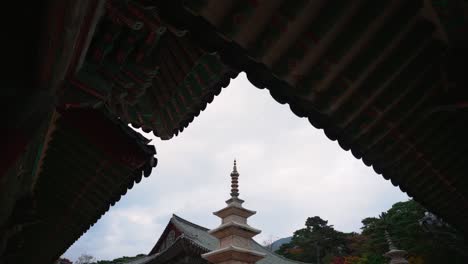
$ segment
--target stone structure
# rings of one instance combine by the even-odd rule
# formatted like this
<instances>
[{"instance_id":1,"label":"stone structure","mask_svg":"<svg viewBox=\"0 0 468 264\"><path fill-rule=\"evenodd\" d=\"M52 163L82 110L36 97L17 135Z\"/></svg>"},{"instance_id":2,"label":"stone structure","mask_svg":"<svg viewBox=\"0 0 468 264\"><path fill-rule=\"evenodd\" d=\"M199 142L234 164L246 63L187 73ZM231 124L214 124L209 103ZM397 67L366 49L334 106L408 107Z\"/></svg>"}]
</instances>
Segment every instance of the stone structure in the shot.
<instances>
[{"instance_id":1,"label":"stone structure","mask_svg":"<svg viewBox=\"0 0 468 264\"><path fill-rule=\"evenodd\" d=\"M306 263L290 260L282 256L278 255L256 242L251 238L261 232L260 230L253 228L247 224L247 218L257 213L241 206L244 201L239 198L238 181L239 174L234 162L234 168L231 174L232 183L231 196L226 202L226 207L213 213L222 219L221 225L211 230L191 222L176 215L173 215L162 234L148 255L139 259L126 263L130 264L239 264L306 264Z\"/></svg>"},{"instance_id":2,"label":"stone structure","mask_svg":"<svg viewBox=\"0 0 468 264\"><path fill-rule=\"evenodd\" d=\"M401 250L397 249L395 245L393 243L388 232L389 231L385 231L385 237L389 245L389 251L383 255L389 258L390 258L390 264L407 264L409 263L406 259L407 252L405 250Z\"/></svg>"},{"instance_id":3,"label":"stone structure","mask_svg":"<svg viewBox=\"0 0 468 264\"><path fill-rule=\"evenodd\" d=\"M244 201L239 198L238 181L239 174L237 171L236 162L234 159L234 166L231 175L231 197L226 201L227 206L213 214L222 219L220 226L209 231L210 234L219 239L219 248L208 253L202 255L202 257L212 263L233 264L242 264L255 263L265 257L266 254L252 249L252 237L260 233L261 231L250 226L247 222L247 218L255 214L257 212L246 209L241 205Z\"/></svg>"}]
</instances>

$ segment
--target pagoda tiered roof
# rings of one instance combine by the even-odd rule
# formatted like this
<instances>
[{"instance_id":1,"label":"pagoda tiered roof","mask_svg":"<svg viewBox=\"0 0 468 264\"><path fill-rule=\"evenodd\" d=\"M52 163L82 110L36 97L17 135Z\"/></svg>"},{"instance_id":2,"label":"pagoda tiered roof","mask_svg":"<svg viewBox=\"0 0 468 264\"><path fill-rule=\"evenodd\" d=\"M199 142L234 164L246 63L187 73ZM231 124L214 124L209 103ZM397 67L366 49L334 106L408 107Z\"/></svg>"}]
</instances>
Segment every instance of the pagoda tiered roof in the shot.
<instances>
[{"instance_id":1,"label":"pagoda tiered roof","mask_svg":"<svg viewBox=\"0 0 468 264\"><path fill-rule=\"evenodd\" d=\"M230 199L226 200L227 206L221 209L221 214L217 210L214 214L221 218L221 225L207 232L220 240L219 245L216 249L210 252L203 254L202 257L212 263L234 263L243 264L256 263L267 255L254 249L252 245L254 243L252 238L261 233L261 230L254 228L248 224L248 218L256 213L241 206L245 202L239 198L239 173L237 170L237 164L235 159L234 161L233 170L230 175L231 179L231 186ZM236 207L236 211L231 209Z\"/></svg>"},{"instance_id":2,"label":"pagoda tiered roof","mask_svg":"<svg viewBox=\"0 0 468 264\"><path fill-rule=\"evenodd\" d=\"M236 204L230 203L225 207L213 213L215 215L221 218L225 217L229 215L237 215L243 217L249 217L257 213L255 211L244 208Z\"/></svg>"},{"instance_id":3,"label":"pagoda tiered roof","mask_svg":"<svg viewBox=\"0 0 468 264\"><path fill-rule=\"evenodd\" d=\"M211 230L210 231L209 233L219 239L221 239L228 236L236 235L251 238L260 233L261 233L261 230L252 227L244 223L236 222L237 221L233 221L225 223L224 223L217 227Z\"/></svg>"}]
</instances>

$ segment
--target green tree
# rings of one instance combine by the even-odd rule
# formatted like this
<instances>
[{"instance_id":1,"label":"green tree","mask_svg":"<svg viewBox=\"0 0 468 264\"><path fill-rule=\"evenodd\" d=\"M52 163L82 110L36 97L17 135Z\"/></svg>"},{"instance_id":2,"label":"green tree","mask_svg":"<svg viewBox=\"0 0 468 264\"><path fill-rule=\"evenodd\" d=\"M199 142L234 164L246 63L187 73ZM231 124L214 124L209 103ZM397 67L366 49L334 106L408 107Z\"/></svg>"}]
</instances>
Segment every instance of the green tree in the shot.
<instances>
[{"instance_id":1,"label":"green tree","mask_svg":"<svg viewBox=\"0 0 468 264\"><path fill-rule=\"evenodd\" d=\"M92 256L88 254L82 254L77 260L76 262L75 260L75 264L92 264L95 260L96 259Z\"/></svg>"},{"instance_id":2,"label":"green tree","mask_svg":"<svg viewBox=\"0 0 468 264\"><path fill-rule=\"evenodd\" d=\"M408 251L408 258L414 263L448 263L463 264L468 263L468 241L461 233L435 217L419 204L412 200L396 203L387 211L382 213L377 217L367 217L362 220L363 225L361 234L353 233L344 233L336 230L325 220L317 216L308 218L305 224L306 227L296 231L290 243L284 245L276 252L288 258L305 262L316 263L341 263L380 264L388 263L388 259L383 256L389 249L389 242L384 234L388 233L388 237L397 248Z\"/></svg>"},{"instance_id":3,"label":"green tree","mask_svg":"<svg viewBox=\"0 0 468 264\"><path fill-rule=\"evenodd\" d=\"M362 234L370 239L363 245L365 254L380 256L389 250L388 243L385 238L385 230L389 233L390 238L397 248L405 250L409 253L409 256L420 257L424 259L424 263L468 263L468 249L467 242L459 232L447 225L441 226L434 232L424 229L421 221L427 212L426 209L413 200L403 202L399 202L393 205L388 211L383 213L377 218L372 217L363 219Z\"/></svg>"},{"instance_id":4,"label":"green tree","mask_svg":"<svg viewBox=\"0 0 468 264\"><path fill-rule=\"evenodd\" d=\"M329 258L329 256L342 255L347 251L346 244L346 234L335 230L332 225L328 225L328 221L324 220L317 216L307 218L305 225L305 228L296 230L290 243L282 245L280 249L277 252L291 259L307 262L321 263L325 257Z\"/></svg>"}]
</instances>

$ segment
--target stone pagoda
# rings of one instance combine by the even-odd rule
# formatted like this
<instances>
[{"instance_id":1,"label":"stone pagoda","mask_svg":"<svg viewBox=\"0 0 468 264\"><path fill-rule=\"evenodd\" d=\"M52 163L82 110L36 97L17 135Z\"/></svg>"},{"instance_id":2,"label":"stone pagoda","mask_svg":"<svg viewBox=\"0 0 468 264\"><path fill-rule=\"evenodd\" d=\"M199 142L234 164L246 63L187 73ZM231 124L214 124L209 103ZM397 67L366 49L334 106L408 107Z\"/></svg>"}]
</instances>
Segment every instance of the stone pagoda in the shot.
<instances>
[{"instance_id":1,"label":"stone pagoda","mask_svg":"<svg viewBox=\"0 0 468 264\"><path fill-rule=\"evenodd\" d=\"M386 229L385 231L385 237L389 246L389 251L383 255L387 257L391 259L390 260L389 264L407 264L409 263L406 259L407 252L404 250L398 250L391 239L390 235Z\"/></svg>"},{"instance_id":2,"label":"stone pagoda","mask_svg":"<svg viewBox=\"0 0 468 264\"><path fill-rule=\"evenodd\" d=\"M265 257L264 253L256 251L252 249L253 237L261 232L261 231L248 225L247 218L255 214L256 212L245 208L241 205L244 201L239 198L238 181L239 173L237 172L236 161L234 160L233 170L231 174L231 197L226 201L227 207L213 213L222 219L220 226L209 231L210 234L219 239L220 243L218 249L202 255L203 258L214 264L252 264Z\"/></svg>"}]
</instances>

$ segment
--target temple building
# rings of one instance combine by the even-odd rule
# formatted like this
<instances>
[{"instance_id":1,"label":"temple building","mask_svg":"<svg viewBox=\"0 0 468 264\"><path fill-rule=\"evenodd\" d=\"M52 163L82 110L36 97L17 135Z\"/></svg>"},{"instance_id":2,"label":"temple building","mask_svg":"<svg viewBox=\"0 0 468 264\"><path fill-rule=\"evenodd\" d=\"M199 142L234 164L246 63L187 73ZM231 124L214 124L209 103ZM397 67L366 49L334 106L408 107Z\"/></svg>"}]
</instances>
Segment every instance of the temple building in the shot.
<instances>
[{"instance_id":1,"label":"temple building","mask_svg":"<svg viewBox=\"0 0 468 264\"><path fill-rule=\"evenodd\" d=\"M63 0L27 3L11 1L8 10L19 23L7 28L6 55L3 61L6 70L1 100L5 115L0 167L0 263L30 263L49 264L56 260L134 186L150 175L157 162L155 146L127 125L130 124L163 140L168 140L183 132L241 71L253 85L269 91L273 100L287 105L296 116L307 119L314 128L321 129L330 140L337 141L340 146L450 225L468 235L468 181L465 175L468 170L468 98L466 66L468 55L468 2L460 0L371 1L282 0L276 1L241 0L235 1L199 0L183 1L110 0Z\"/></svg>"},{"instance_id":2,"label":"temple building","mask_svg":"<svg viewBox=\"0 0 468 264\"><path fill-rule=\"evenodd\" d=\"M257 213L241 206L244 201L239 198L238 180L239 174L234 160L234 166L231 175L231 192L230 197L226 202L227 206L213 213L222 219L221 225L211 230L184 219L176 215L172 216L165 229L153 248L147 256L127 264L153 264L160 263L183 264L187 263L196 264L205 264L209 263L218 264L250 264L254 263L263 264L285 264L302 263L304 262L293 261L276 254L261 245L251 238L260 233L261 231L250 226L247 222L247 218Z\"/></svg>"}]
</instances>

